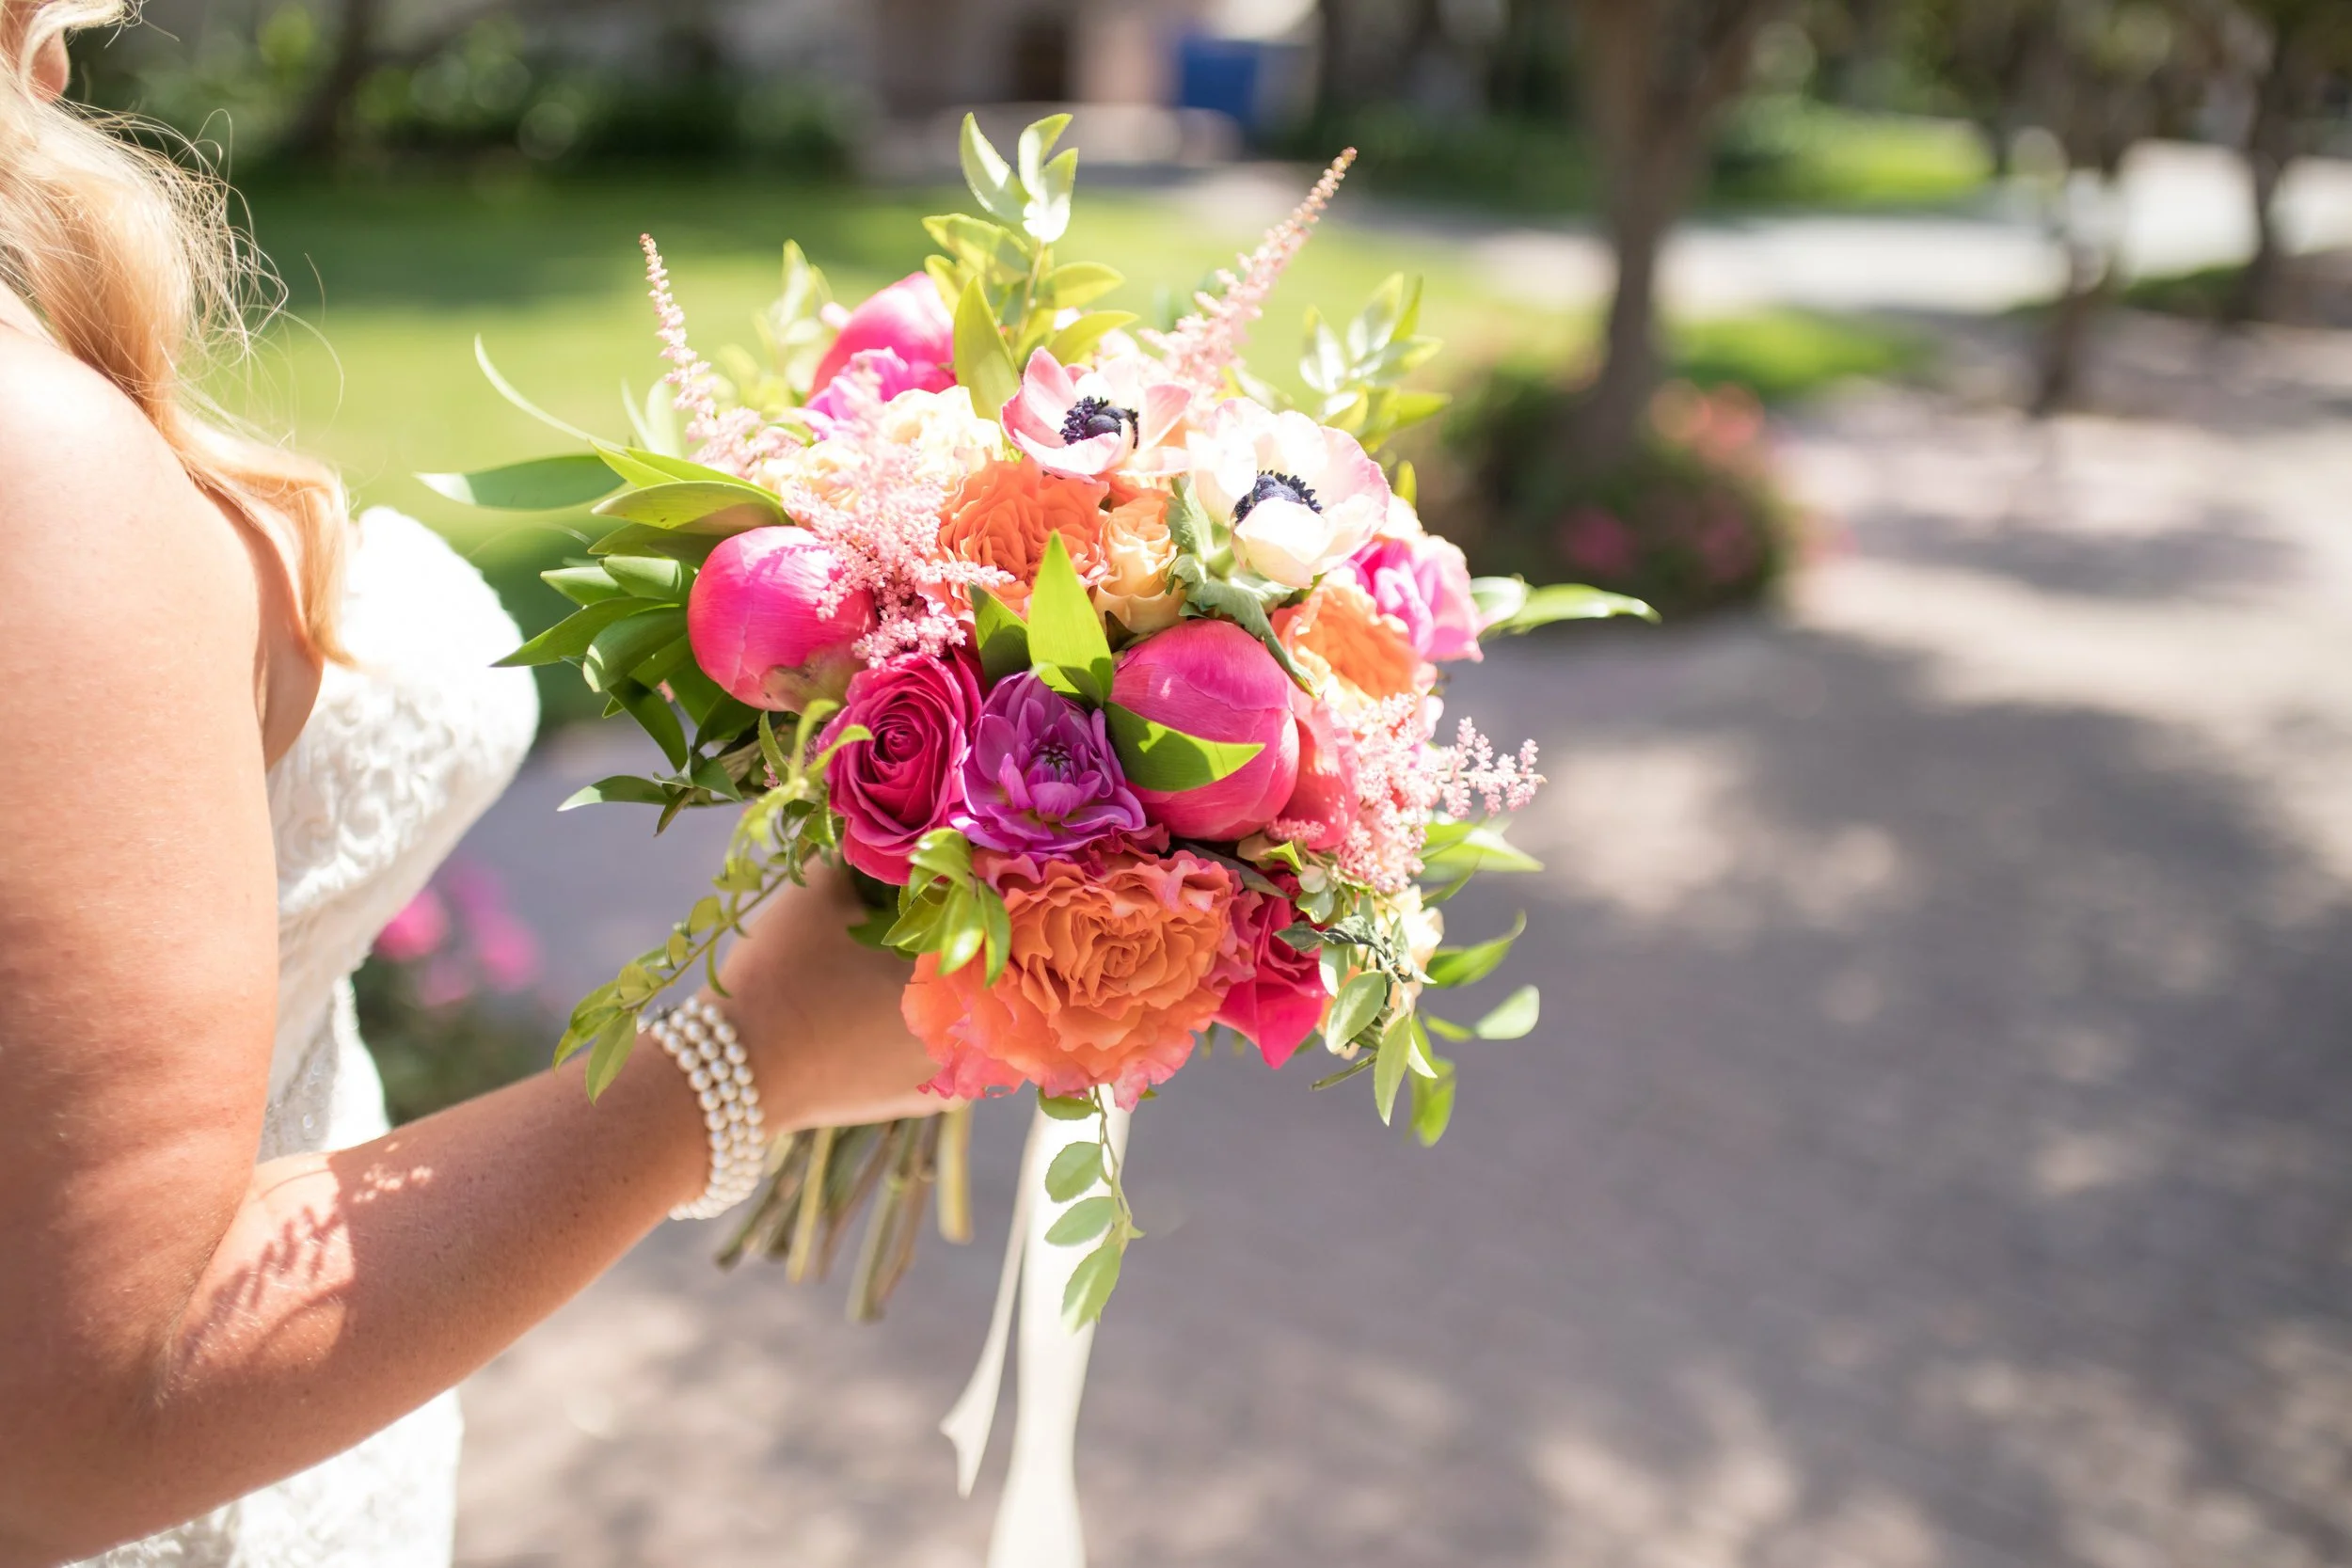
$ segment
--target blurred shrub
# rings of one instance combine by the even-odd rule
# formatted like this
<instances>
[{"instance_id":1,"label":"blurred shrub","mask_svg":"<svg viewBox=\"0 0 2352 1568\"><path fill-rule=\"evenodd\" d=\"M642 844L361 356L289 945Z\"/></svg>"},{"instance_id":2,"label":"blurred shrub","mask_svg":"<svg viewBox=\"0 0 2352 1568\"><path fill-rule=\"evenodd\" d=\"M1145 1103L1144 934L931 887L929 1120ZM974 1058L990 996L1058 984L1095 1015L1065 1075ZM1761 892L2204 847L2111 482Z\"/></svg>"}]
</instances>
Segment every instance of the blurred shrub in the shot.
<instances>
[{"instance_id":1,"label":"blurred shrub","mask_svg":"<svg viewBox=\"0 0 2352 1568\"><path fill-rule=\"evenodd\" d=\"M1771 310L1675 323L1671 328L1672 352L1678 375L1702 387L1741 385L1768 404L1799 399L1854 377L1895 378L1912 375L1925 369L1932 353L1928 340L1916 333L1873 321L1788 309Z\"/></svg>"},{"instance_id":2,"label":"blurred shrub","mask_svg":"<svg viewBox=\"0 0 2352 1568\"><path fill-rule=\"evenodd\" d=\"M1759 95L1741 102L1718 134L1706 201L1744 206L1917 207L1949 203L1980 190L1993 173L1980 135L1963 121L1854 110L1792 93ZM1319 159L1343 142L1360 149L1357 179L1392 195L1552 214L1592 207L1598 176L1587 139L1562 119L1436 114L1399 103L1366 110L1316 123L1284 144L1288 153Z\"/></svg>"},{"instance_id":3,"label":"blurred shrub","mask_svg":"<svg viewBox=\"0 0 2352 1568\"><path fill-rule=\"evenodd\" d=\"M383 1078L388 1110L396 1125L515 1081L545 1065L556 1033L554 1015L536 992L541 956L534 936L514 914L496 878L487 868L458 857L446 864L427 887L387 927L354 981L360 1028Z\"/></svg>"},{"instance_id":4,"label":"blurred shrub","mask_svg":"<svg viewBox=\"0 0 2352 1568\"><path fill-rule=\"evenodd\" d=\"M1738 385L1704 389L1689 382L1671 383L1655 400L1643 441L1629 460L1597 472L1574 458L1560 436L1577 392L1547 373L1505 368L1457 404L1446 426L1446 442L1485 518L1485 527L1464 538L1476 571L1522 574L1536 581L1573 579L1645 598L1671 619L1756 600L1782 576L1797 554L1796 514L1780 490L1765 438L1761 404Z\"/></svg>"},{"instance_id":5,"label":"blurred shrub","mask_svg":"<svg viewBox=\"0 0 2352 1568\"><path fill-rule=\"evenodd\" d=\"M342 115L345 156L367 162L405 157L446 160L516 155L538 165L593 166L621 162L734 162L787 166L805 179L846 174L855 128L848 96L822 82L739 76L723 70L627 70L571 57L538 44L512 19L491 17L419 58L393 56L359 79ZM123 48L94 50L84 61L88 96L102 106L137 111L189 135L233 148L241 177L270 164L306 160L313 150L287 145L284 138L328 64L329 47L310 9L288 0L248 30L215 24L192 46L138 36Z\"/></svg>"}]
</instances>

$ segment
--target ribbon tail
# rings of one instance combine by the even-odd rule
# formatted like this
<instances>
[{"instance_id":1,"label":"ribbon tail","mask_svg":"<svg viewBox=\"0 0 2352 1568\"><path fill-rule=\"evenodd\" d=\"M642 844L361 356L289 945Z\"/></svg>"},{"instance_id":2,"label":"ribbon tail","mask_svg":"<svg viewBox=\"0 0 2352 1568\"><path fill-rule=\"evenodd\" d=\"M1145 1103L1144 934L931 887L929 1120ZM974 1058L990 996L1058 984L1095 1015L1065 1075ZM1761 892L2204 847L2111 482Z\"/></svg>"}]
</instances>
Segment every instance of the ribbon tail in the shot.
<instances>
[{"instance_id":1,"label":"ribbon tail","mask_svg":"<svg viewBox=\"0 0 2352 1568\"><path fill-rule=\"evenodd\" d=\"M959 1495L969 1497L984 1460L997 1406L1015 1300L1032 1213L1038 1207L1035 1196L1042 1187L1047 1155L1043 1150L1044 1130L1055 1124L1040 1111L1035 1117L1022 1161L1005 1258L1001 1268L999 1285L982 1351L971 1379L939 1427L956 1449Z\"/></svg>"},{"instance_id":2,"label":"ribbon tail","mask_svg":"<svg viewBox=\"0 0 2352 1568\"><path fill-rule=\"evenodd\" d=\"M1084 1568L1086 1557L1074 1477L1074 1437L1094 1326L1073 1333L1063 1324L1062 1299L1070 1278L1087 1248L1048 1244L1043 1236L1061 1208L1025 1196L1029 1207L1019 1227L1026 1232L1021 1273L1016 1420L1009 1470L992 1537L988 1568ZM1055 1121L1039 1114L1023 1179L1033 1189L1041 1188L1044 1169L1060 1148L1096 1137L1094 1121ZM1131 1117L1116 1107L1109 1111L1108 1138L1114 1159L1122 1160Z\"/></svg>"}]
</instances>

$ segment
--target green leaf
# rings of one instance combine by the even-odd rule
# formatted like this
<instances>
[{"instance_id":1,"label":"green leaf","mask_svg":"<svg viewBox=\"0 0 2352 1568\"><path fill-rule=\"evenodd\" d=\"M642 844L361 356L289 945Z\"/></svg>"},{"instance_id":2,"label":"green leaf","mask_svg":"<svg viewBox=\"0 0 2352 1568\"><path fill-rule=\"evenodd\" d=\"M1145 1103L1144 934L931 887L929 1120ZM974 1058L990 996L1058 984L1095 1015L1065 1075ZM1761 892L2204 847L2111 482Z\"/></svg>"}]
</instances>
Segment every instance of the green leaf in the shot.
<instances>
[{"instance_id":1,"label":"green leaf","mask_svg":"<svg viewBox=\"0 0 2352 1568\"><path fill-rule=\"evenodd\" d=\"M583 656L596 637L615 623L645 610L640 602L626 598L615 598L584 607L495 662L498 667L534 666Z\"/></svg>"},{"instance_id":2,"label":"green leaf","mask_svg":"<svg viewBox=\"0 0 2352 1568\"><path fill-rule=\"evenodd\" d=\"M437 493L462 504L510 511L548 512L583 507L610 494L621 483L602 459L591 453L552 456L467 473L421 473L417 479Z\"/></svg>"},{"instance_id":3,"label":"green leaf","mask_svg":"<svg viewBox=\"0 0 2352 1568\"><path fill-rule=\"evenodd\" d=\"M685 768L690 755L682 727L674 708L660 693L634 680L623 680L611 689L609 695L619 701L659 746L673 768Z\"/></svg>"},{"instance_id":4,"label":"green leaf","mask_svg":"<svg viewBox=\"0 0 2352 1568\"><path fill-rule=\"evenodd\" d=\"M616 686L686 631L684 610L674 607L645 608L640 601L623 601L636 608L636 613L619 619L597 632L585 651L581 668L591 689L611 694Z\"/></svg>"},{"instance_id":5,"label":"green leaf","mask_svg":"<svg viewBox=\"0 0 2352 1568\"><path fill-rule=\"evenodd\" d=\"M1091 1242L1108 1231L1117 1214L1116 1201L1107 1195L1080 1199L1063 1212L1046 1231L1045 1240L1051 1244L1068 1246Z\"/></svg>"},{"instance_id":6,"label":"green leaf","mask_svg":"<svg viewBox=\"0 0 2352 1568\"><path fill-rule=\"evenodd\" d=\"M1375 1107L1384 1124L1391 1121L1396 1093L1406 1076L1412 1032L1410 1015L1401 1010L1391 1022L1383 1033L1377 1049L1374 1069Z\"/></svg>"},{"instance_id":7,"label":"green leaf","mask_svg":"<svg viewBox=\"0 0 2352 1568\"><path fill-rule=\"evenodd\" d=\"M950 827L931 830L922 837L910 856L910 865L936 877L959 882L968 881L972 873L972 849L969 841L959 832Z\"/></svg>"},{"instance_id":8,"label":"green leaf","mask_svg":"<svg viewBox=\"0 0 2352 1568\"><path fill-rule=\"evenodd\" d=\"M1073 1332L1099 1319L1118 1282L1123 1252L1123 1240L1114 1234L1078 1263L1064 1292L1063 1316L1066 1330Z\"/></svg>"},{"instance_id":9,"label":"green leaf","mask_svg":"<svg viewBox=\"0 0 2352 1568\"><path fill-rule=\"evenodd\" d=\"M1465 1040L1473 1037L1472 1031L1464 1026L1424 1012L1418 1015L1426 1029L1444 1038L1454 1041Z\"/></svg>"},{"instance_id":10,"label":"green leaf","mask_svg":"<svg viewBox=\"0 0 2352 1568\"><path fill-rule=\"evenodd\" d=\"M1020 376L981 284L976 277L966 285L954 312L953 334L956 379L969 390L976 408L987 419L997 419L1003 406L1019 392Z\"/></svg>"},{"instance_id":11,"label":"green leaf","mask_svg":"<svg viewBox=\"0 0 2352 1568\"><path fill-rule=\"evenodd\" d=\"M1041 1094L1039 1098L1040 1109L1052 1119L1070 1121L1088 1119L1098 1115L1098 1109L1092 1099L1073 1097L1051 1097Z\"/></svg>"},{"instance_id":12,"label":"green leaf","mask_svg":"<svg viewBox=\"0 0 2352 1568\"><path fill-rule=\"evenodd\" d=\"M955 973L978 957L985 939L985 927L978 907L970 888L959 886L948 895L937 929L938 973L944 975Z\"/></svg>"},{"instance_id":13,"label":"green leaf","mask_svg":"<svg viewBox=\"0 0 2352 1568\"><path fill-rule=\"evenodd\" d=\"M1457 1078L1453 1063L1440 1061L1438 1073L1433 1078L1415 1077L1411 1082L1411 1124L1418 1141L1424 1147L1432 1147L1441 1138L1449 1124L1454 1104Z\"/></svg>"},{"instance_id":14,"label":"green leaf","mask_svg":"<svg viewBox=\"0 0 2352 1568\"><path fill-rule=\"evenodd\" d=\"M597 441L596 450L602 460L632 486L648 487L673 482L691 482L741 486L764 497L767 493L731 474L701 463L641 448L623 448Z\"/></svg>"},{"instance_id":15,"label":"green leaf","mask_svg":"<svg viewBox=\"0 0 2352 1568\"><path fill-rule=\"evenodd\" d=\"M1560 621L1611 618L1616 616L1637 616L1656 624L1661 617L1645 601L1581 584L1553 584L1526 591L1522 603L1504 619L1485 628L1488 633L1517 634ZM1474 601L1478 594L1478 580L1472 584Z\"/></svg>"},{"instance_id":16,"label":"green leaf","mask_svg":"<svg viewBox=\"0 0 2352 1568\"><path fill-rule=\"evenodd\" d=\"M683 604L691 580L682 562L662 557L624 556L616 554L606 558L601 567L573 570L599 573L636 598L669 604Z\"/></svg>"},{"instance_id":17,"label":"green leaf","mask_svg":"<svg viewBox=\"0 0 2352 1568\"><path fill-rule=\"evenodd\" d=\"M1027 624L986 589L975 586L968 590L975 613L975 637L987 682L992 686L1009 674L1031 667Z\"/></svg>"},{"instance_id":18,"label":"green leaf","mask_svg":"<svg viewBox=\"0 0 2352 1568\"><path fill-rule=\"evenodd\" d=\"M566 811L593 803L619 802L644 804L667 804L671 792L651 780L630 774L608 777L577 791L559 806L558 811Z\"/></svg>"},{"instance_id":19,"label":"green leaf","mask_svg":"<svg viewBox=\"0 0 2352 1568\"><path fill-rule=\"evenodd\" d=\"M1263 750L1262 742L1219 742L1196 736L1156 723L1114 702L1104 706L1108 731L1128 783L1159 793L1189 790L1221 780L1248 765Z\"/></svg>"},{"instance_id":20,"label":"green leaf","mask_svg":"<svg viewBox=\"0 0 2352 1568\"><path fill-rule=\"evenodd\" d=\"M1121 310L1104 310L1085 313L1057 331L1047 343L1048 352L1060 363L1067 365L1081 361L1093 353L1103 338L1110 332L1123 328L1139 319L1135 313Z\"/></svg>"},{"instance_id":21,"label":"green leaf","mask_svg":"<svg viewBox=\"0 0 2352 1568\"><path fill-rule=\"evenodd\" d=\"M1041 675L1048 667L1062 672L1085 700L1099 707L1109 699L1114 672L1110 649L1098 614L1075 571L1061 535L1055 533L1049 536L1031 597L1028 635L1033 665Z\"/></svg>"},{"instance_id":22,"label":"green leaf","mask_svg":"<svg viewBox=\"0 0 2352 1568\"><path fill-rule=\"evenodd\" d=\"M699 567L722 541L719 534L672 530L631 523L604 535L589 546L589 555L600 559L618 554L660 556L675 559Z\"/></svg>"},{"instance_id":23,"label":"green leaf","mask_svg":"<svg viewBox=\"0 0 2352 1568\"><path fill-rule=\"evenodd\" d=\"M911 954L931 951L946 911L948 898L945 890L935 889L912 900L885 933L882 940L886 944Z\"/></svg>"},{"instance_id":24,"label":"green leaf","mask_svg":"<svg viewBox=\"0 0 2352 1568\"><path fill-rule=\"evenodd\" d=\"M625 379L621 389L624 411L642 448L669 456L682 456L683 436L673 389L662 380L652 385L641 404Z\"/></svg>"},{"instance_id":25,"label":"green leaf","mask_svg":"<svg viewBox=\"0 0 2352 1568\"><path fill-rule=\"evenodd\" d=\"M597 445L597 438L586 432L544 411L523 395L498 370L489 358L484 340L478 333L473 342L477 364L493 387L510 404L541 422L586 444Z\"/></svg>"},{"instance_id":26,"label":"green leaf","mask_svg":"<svg viewBox=\"0 0 2352 1568\"><path fill-rule=\"evenodd\" d=\"M1524 912L1518 916L1511 930L1501 938L1466 947L1438 949L1425 967L1431 984L1442 989L1470 985L1489 974L1508 954L1514 942L1526 928Z\"/></svg>"},{"instance_id":27,"label":"green leaf","mask_svg":"<svg viewBox=\"0 0 2352 1568\"><path fill-rule=\"evenodd\" d=\"M959 146L960 163L968 186L988 213L1009 223L1019 223L1023 215L1023 201L1007 163L980 131L975 116L967 113L961 125Z\"/></svg>"},{"instance_id":28,"label":"green leaf","mask_svg":"<svg viewBox=\"0 0 2352 1568\"><path fill-rule=\"evenodd\" d=\"M599 1031L591 1044L586 1071L587 1088L592 1100L598 1098L618 1075L626 1064L635 1041L637 1021L634 1014L624 1012L617 1015Z\"/></svg>"},{"instance_id":29,"label":"green leaf","mask_svg":"<svg viewBox=\"0 0 2352 1568\"><path fill-rule=\"evenodd\" d=\"M1418 1078L1432 1080L1439 1076L1439 1068L1431 1049L1428 1035L1418 1015L1408 1015L1408 1045L1406 1062L1407 1069Z\"/></svg>"},{"instance_id":30,"label":"green leaf","mask_svg":"<svg viewBox=\"0 0 2352 1568\"><path fill-rule=\"evenodd\" d=\"M1533 1030L1539 1019L1540 1000L1536 986L1530 985L1522 987L1483 1018L1472 1028L1479 1037L1491 1040L1521 1039Z\"/></svg>"},{"instance_id":31,"label":"green leaf","mask_svg":"<svg viewBox=\"0 0 2352 1568\"><path fill-rule=\"evenodd\" d=\"M962 213L926 217L923 225L933 240L964 268L964 277L977 277L989 286L1003 287L1021 281L1029 270L1028 259L1016 234L1002 226Z\"/></svg>"},{"instance_id":32,"label":"green leaf","mask_svg":"<svg viewBox=\"0 0 2352 1568\"><path fill-rule=\"evenodd\" d=\"M1470 584L1471 597L1483 626L1491 626L1507 621L1524 606L1530 590L1524 578L1518 576L1472 578Z\"/></svg>"},{"instance_id":33,"label":"green leaf","mask_svg":"<svg viewBox=\"0 0 2352 1568\"><path fill-rule=\"evenodd\" d=\"M540 574L543 582L578 605L588 605L624 596L626 591L600 566L580 566L550 569Z\"/></svg>"},{"instance_id":34,"label":"green leaf","mask_svg":"<svg viewBox=\"0 0 2352 1568\"><path fill-rule=\"evenodd\" d=\"M1044 1180L1047 1195L1056 1202L1069 1202L1092 1189L1102 1180L1104 1174L1101 1146L1097 1143L1073 1143L1060 1149L1049 1165Z\"/></svg>"},{"instance_id":35,"label":"green leaf","mask_svg":"<svg viewBox=\"0 0 2352 1568\"><path fill-rule=\"evenodd\" d=\"M1542 870L1542 863L1508 843L1500 831L1483 824L1447 823L1431 827L1423 852L1424 875L1442 881L1479 871L1533 872Z\"/></svg>"},{"instance_id":36,"label":"green leaf","mask_svg":"<svg viewBox=\"0 0 2352 1568\"><path fill-rule=\"evenodd\" d=\"M1011 936L1008 908L1001 895L984 882L975 882L974 894L980 906L984 927L986 963L984 973L984 984L993 986L1000 976L1009 959Z\"/></svg>"},{"instance_id":37,"label":"green leaf","mask_svg":"<svg viewBox=\"0 0 2352 1568\"><path fill-rule=\"evenodd\" d=\"M1046 303L1056 309L1079 308L1120 287L1125 281L1124 275L1116 269L1099 262L1076 261L1055 267L1045 277L1042 292Z\"/></svg>"},{"instance_id":38,"label":"green leaf","mask_svg":"<svg viewBox=\"0 0 2352 1568\"><path fill-rule=\"evenodd\" d=\"M1333 1046L1344 1046L1379 1014L1386 1005L1390 989L1388 977L1377 972L1364 972L1354 976L1342 987L1327 1011L1324 1022L1324 1036Z\"/></svg>"},{"instance_id":39,"label":"green leaf","mask_svg":"<svg viewBox=\"0 0 2352 1568\"><path fill-rule=\"evenodd\" d=\"M1199 502L1190 475L1174 479L1164 520L1179 554L1205 560L1211 551L1213 535L1212 525Z\"/></svg>"},{"instance_id":40,"label":"green leaf","mask_svg":"<svg viewBox=\"0 0 2352 1568\"><path fill-rule=\"evenodd\" d=\"M1045 183L1043 172L1044 162L1072 120L1071 114L1061 113L1043 118L1029 124L1022 133L1017 143L1016 159L1023 187L1033 192L1041 189Z\"/></svg>"},{"instance_id":41,"label":"green leaf","mask_svg":"<svg viewBox=\"0 0 2352 1568\"><path fill-rule=\"evenodd\" d=\"M762 526L775 526L787 520L778 498L749 483L678 480L628 490L603 499L593 510L596 515L662 529L692 529L698 532L725 535Z\"/></svg>"}]
</instances>

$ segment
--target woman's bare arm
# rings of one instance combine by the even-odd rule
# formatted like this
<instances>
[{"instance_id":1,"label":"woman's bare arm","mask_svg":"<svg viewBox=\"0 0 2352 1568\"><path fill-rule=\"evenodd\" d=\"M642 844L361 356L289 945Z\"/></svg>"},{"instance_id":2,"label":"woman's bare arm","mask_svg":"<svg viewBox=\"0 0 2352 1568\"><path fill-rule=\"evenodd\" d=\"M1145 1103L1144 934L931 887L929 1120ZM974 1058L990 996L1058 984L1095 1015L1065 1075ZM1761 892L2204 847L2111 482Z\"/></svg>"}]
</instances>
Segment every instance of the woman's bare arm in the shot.
<instances>
[{"instance_id":1,"label":"woman's bare arm","mask_svg":"<svg viewBox=\"0 0 2352 1568\"><path fill-rule=\"evenodd\" d=\"M546 1073L345 1152L252 1164L266 1094L276 990L276 892L257 697L273 608L243 539L188 483L135 411L94 376L43 346L0 332L0 1566L52 1562L169 1525L337 1452L458 1381L592 1279L705 1180L701 1124L681 1079L649 1048L592 1107L575 1068ZM728 960L734 1001L773 1119L784 1126L898 1114L927 1064L895 1020L900 966L850 943L829 897L815 890L785 902Z\"/></svg>"}]
</instances>

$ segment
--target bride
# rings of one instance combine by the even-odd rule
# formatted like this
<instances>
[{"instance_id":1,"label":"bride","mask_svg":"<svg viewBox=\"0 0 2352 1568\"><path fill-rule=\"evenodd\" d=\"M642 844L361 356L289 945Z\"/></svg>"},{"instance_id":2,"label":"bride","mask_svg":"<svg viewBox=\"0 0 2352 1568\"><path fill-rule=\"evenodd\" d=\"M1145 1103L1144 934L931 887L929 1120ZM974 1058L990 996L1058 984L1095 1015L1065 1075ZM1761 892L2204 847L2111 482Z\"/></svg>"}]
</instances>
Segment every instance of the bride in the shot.
<instances>
[{"instance_id":1,"label":"bride","mask_svg":"<svg viewBox=\"0 0 2352 1568\"><path fill-rule=\"evenodd\" d=\"M536 718L528 673L488 669L516 633L479 578L419 524L382 510L350 522L334 478L317 465L230 434L193 410L185 383L203 338L237 333L238 278L219 193L113 139L61 103L70 28L119 22L124 0L0 0L0 1568L67 1563L441 1568L451 1550L457 1383L583 1287L713 1176L702 1110L677 1066L647 1045L593 1106L576 1062L389 1133L344 979L379 929L514 772ZM771 1130L911 1115L930 1064L898 1021L902 965L846 937L847 890L828 885L786 898L731 955L723 1001Z\"/></svg>"}]
</instances>

